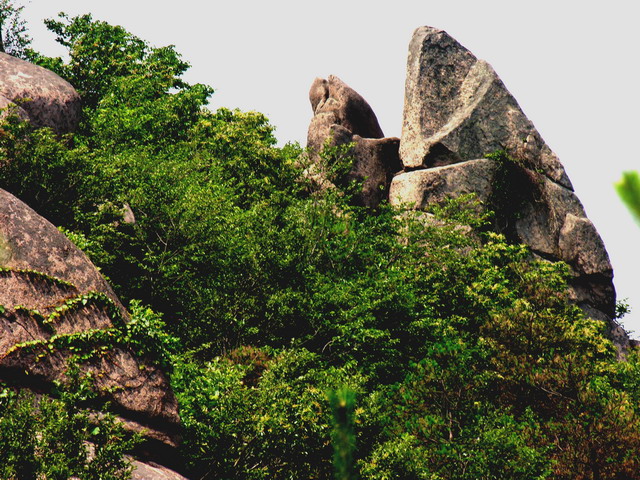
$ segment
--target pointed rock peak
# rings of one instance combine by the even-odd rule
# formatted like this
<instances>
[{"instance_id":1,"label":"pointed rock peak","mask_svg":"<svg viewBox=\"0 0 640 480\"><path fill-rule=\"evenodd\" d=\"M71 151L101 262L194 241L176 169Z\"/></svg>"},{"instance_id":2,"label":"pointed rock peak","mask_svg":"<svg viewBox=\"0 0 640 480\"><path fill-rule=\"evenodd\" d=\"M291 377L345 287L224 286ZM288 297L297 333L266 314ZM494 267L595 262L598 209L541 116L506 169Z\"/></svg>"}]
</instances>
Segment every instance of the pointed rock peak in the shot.
<instances>
[{"instance_id":1,"label":"pointed rock peak","mask_svg":"<svg viewBox=\"0 0 640 480\"><path fill-rule=\"evenodd\" d=\"M404 167L409 169L428 168L448 162L462 161L481 158L486 154L501 150L522 161L531 168L542 172L551 180L568 188L573 188L558 158L550 149L489 64L480 60L443 30L424 26L415 31L409 47L403 123L401 139L400 154ZM443 158L441 151L452 152Z\"/></svg>"}]
</instances>

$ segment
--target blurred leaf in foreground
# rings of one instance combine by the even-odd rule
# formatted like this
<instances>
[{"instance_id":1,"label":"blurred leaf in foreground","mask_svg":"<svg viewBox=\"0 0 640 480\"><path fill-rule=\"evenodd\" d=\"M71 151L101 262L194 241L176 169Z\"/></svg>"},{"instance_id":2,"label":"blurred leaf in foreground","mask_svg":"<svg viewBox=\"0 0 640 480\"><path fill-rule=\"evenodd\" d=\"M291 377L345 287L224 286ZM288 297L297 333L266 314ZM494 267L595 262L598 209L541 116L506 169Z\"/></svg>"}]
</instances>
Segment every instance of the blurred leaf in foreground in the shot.
<instances>
[{"instance_id":1,"label":"blurred leaf in foreground","mask_svg":"<svg viewBox=\"0 0 640 480\"><path fill-rule=\"evenodd\" d=\"M615 184L615 188L622 199L634 216L636 220L640 223L640 174L636 171L631 171L629 172L624 172L621 180Z\"/></svg>"}]
</instances>

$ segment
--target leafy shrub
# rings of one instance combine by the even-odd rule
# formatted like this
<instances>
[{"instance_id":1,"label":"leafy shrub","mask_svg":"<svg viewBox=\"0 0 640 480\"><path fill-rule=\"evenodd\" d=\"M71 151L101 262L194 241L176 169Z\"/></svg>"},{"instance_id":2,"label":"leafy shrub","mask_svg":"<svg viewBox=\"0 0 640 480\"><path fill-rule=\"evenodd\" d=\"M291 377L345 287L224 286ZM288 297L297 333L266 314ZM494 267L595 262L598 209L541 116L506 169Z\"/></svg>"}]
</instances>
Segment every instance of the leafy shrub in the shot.
<instances>
[{"instance_id":1,"label":"leafy shrub","mask_svg":"<svg viewBox=\"0 0 640 480\"><path fill-rule=\"evenodd\" d=\"M93 414L81 407L91 396L91 390L76 370L71 369L68 386L58 388L59 399L44 397L36 398L33 394L16 392L4 386L0 391L0 478L38 479L65 480L73 476L89 480L122 480L130 478L131 466L125 455L137 444L138 438L125 431L123 427L111 414L105 413L99 415Z\"/></svg>"},{"instance_id":2,"label":"leafy shrub","mask_svg":"<svg viewBox=\"0 0 640 480\"><path fill-rule=\"evenodd\" d=\"M327 395L328 391L346 384L359 391L364 379L352 368L328 367L319 356L305 350L287 350L275 355L255 387L244 382L247 366L236 364L225 358L219 358L202 366L181 361L173 376L173 381L181 406L181 415L185 426L187 442L184 447L195 474L208 478L228 477L253 479L264 478L284 479L299 476L306 478L328 478L332 471L330 434L331 430L331 415ZM218 454L224 450L224 457Z\"/></svg>"}]
</instances>

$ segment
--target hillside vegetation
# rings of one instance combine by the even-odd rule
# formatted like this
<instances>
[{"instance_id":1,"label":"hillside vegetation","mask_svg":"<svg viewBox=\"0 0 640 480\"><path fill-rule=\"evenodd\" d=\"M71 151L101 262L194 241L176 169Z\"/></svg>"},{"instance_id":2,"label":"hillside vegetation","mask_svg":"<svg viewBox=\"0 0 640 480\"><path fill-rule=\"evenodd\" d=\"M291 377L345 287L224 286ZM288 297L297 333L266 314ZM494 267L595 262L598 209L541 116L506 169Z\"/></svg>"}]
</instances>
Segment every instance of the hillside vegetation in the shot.
<instances>
[{"instance_id":1,"label":"hillside vegetation","mask_svg":"<svg viewBox=\"0 0 640 480\"><path fill-rule=\"evenodd\" d=\"M188 66L173 47L155 48L126 31L89 17L61 17L46 24L68 50L68 59L49 58L27 49L23 55L69 80L83 98L83 116L78 131L63 138L10 117L0 126L0 184L57 226L93 260L129 308L135 322L126 341L150 355L170 373L184 427L182 454L192 478L223 479L395 479L640 479L640 360L634 351L619 363L604 324L587 318L566 300L567 266L533 259L525 247L511 244L487 228L491 217L479 213L471 196L431 208L433 217L383 204L374 210L350 203L359 186L339 181L351 164L344 148L324 151L322 170L339 188L319 190L305 175L306 153L296 144L277 148L272 126L261 113L224 109L212 112L205 108L213 88L181 80ZM17 428L17 396L0 395L0 458L18 463L25 459L10 449L17 445L4 432Z\"/></svg>"}]
</instances>

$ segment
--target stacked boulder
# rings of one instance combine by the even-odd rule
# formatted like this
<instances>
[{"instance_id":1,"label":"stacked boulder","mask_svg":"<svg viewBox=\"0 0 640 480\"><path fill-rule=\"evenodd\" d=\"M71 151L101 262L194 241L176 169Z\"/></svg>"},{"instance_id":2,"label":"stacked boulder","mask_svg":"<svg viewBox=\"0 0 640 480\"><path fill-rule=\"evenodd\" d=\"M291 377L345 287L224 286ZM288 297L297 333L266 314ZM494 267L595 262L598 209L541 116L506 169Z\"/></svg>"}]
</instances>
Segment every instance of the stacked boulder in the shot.
<instances>
[{"instance_id":1,"label":"stacked boulder","mask_svg":"<svg viewBox=\"0 0 640 480\"><path fill-rule=\"evenodd\" d=\"M320 153L326 146L335 147L346 145L351 146L351 154L354 159L352 167L343 180L347 182L357 180L362 182L362 191L355 195L355 202L363 206L374 207L388 197L388 190L393 174L400 170L401 166L398 154L399 138L385 138L373 111L367 102L356 92L335 76L330 76L326 79L317 78L312 84L309 96L314 114L308 133L308 145L313 160L317 165ZM327 179L320 179L320 184Z\"/></svg>"},{"instance_id":2,"label":"stacked boulder","mask_svg":"<svg viewBox=\"0 0 640 480\"><path fill-rule=\"evenodd\" d=\"M611 338L622 351L628 347L629 341L625 331L615 323L615 293L612 268L604 245L592 222L588 218L559 159L550 149L489 64L477 58L443 30L422 26L415 31L409 47L403 122L399 150L401 165L396 165L395 156L379 158L375 163L389 166L392 177L386 198L392 205L409 205L417 209L463 194L472 193L496 213L495 229L505 234L511 241L528 245L534 255L552 261L565 261L571 268L570 299L592 317L606 321L611 327ZM315 102L312 88L311 100L315 115L310 125L308 146L313 151L319 148L318 138L332 138L326 133L330 128L341 133L338 127L326 127ZM356 139L356 165L369 161L369 157L359 158ZM346 111L345 116L354 115L353 111ZM339 126L349 123L340 119Z\"/></svg>"}]
</instances>

